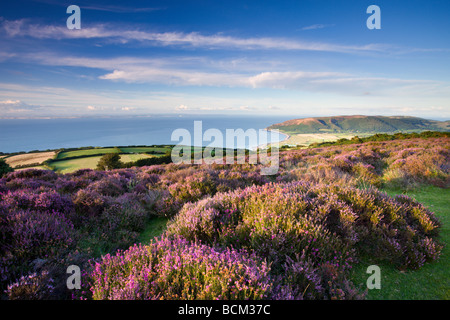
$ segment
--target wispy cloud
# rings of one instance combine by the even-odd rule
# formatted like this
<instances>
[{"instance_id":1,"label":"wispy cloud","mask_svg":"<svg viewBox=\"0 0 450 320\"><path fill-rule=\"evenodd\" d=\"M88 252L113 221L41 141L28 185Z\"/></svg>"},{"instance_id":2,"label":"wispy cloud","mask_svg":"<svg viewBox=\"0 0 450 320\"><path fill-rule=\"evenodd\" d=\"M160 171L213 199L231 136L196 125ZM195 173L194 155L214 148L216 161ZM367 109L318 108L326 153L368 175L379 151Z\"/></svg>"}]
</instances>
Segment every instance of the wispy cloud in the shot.
<instances>
[{"instance_id":1,"label":"wispy cloud","mask_svg":"<svg viewBox=\"0 0 450 320\"><path fill-rule=\"evenodd\" d=\"M308 30L312 30L321 29L334 26L334 24L315 24L307 26L301 28L301 30L305 31Z\"/></svg>"},{"instance_id":2,"label":"wispy cloud","mask_svg":"<svg viewBox=\"0 0 450 320\"><path fill-rule=\"evenodd\" d=\"M407 80L393 77L380 77L362 76L352 73L329 71L313 71L297 70L285 71L293 67L289 65L272 65L268 62L263 61L252 63L248 61L238 62L234 60L217 60L201 57L151 58L129 57L95 58L68 56L59 56L51 52L35 52L24 54L22 59L30 63L62 67L77 67L97 69L103 73L98 76L99 80L130 83L145 83L178 86L225 87L285 89L307 92L321 92L336 93L346 95L383 95L402 96L433 95L449 97L450 83L443 81L412 79ZM197 69L200 62L203 69ZM265 71L269 68L275 71ZM50 90L47 94L53 95ZM56 98L61 99L61 95Z\"/></svg>"},{"instance_id":3,"label":"wispy cloud","mask_svg":"<svg viewBox=\"0 0 450 320\"><path fill-rule=\"evenodd\" d=\"M135 7L121 6L106 5L98 6L86 5L82 5L79 7L83 10L85 9L89 10L102 11L118 13L129 13L150 12L162 10L164 10L161 8L147 7L133 8Z\"/></svg>"},{"instance_id":4,"label":"wispy cloud","mask_svg":"<svg viewBox=\"0 0 450 320\"><path fill-rule=\"evenodd\" d=\"M92 1L88 0L88 1L79 0L75 3L83 10L90 10L111 12L118 13L129 13L150 12L164 9L160 7L133 7L133 3L130 3L130 6L107 5L107 4L96 5L92 5ZM67 2L58 0L32 0L32 1L41 3L63 7L67 7L68 6Z\"/></svg>"},{"instance_id":5,"label":"wispy cloud","mask_svg":"<svg viewBox=\"0 0 450 320\"><path fill-rule=\"evenodd\" d=\"M206 35L196 32L184 33L186 32L155 32L149 31L103 24L97 24L85 27L79 30L69 30L65 26L43 25L36 24L24 19L10 21L8 20L3 21L1 28L9 37L30 37L40 39L53 39L57 40L68 39L109 39L117 41L121 43L127 43L131 41L136 41L150 45L169 46L186 46L207 48L211 49L218 48L223 48L245 50L254 50L258 49L275 50L289 50L318 51L350 53L361 52L385 52L390 46L382 44L350 45L343 45L321 42L312 42L269 37L254 37L246 38L229 36L221 34Z\"/></svg>"}]
</instances>

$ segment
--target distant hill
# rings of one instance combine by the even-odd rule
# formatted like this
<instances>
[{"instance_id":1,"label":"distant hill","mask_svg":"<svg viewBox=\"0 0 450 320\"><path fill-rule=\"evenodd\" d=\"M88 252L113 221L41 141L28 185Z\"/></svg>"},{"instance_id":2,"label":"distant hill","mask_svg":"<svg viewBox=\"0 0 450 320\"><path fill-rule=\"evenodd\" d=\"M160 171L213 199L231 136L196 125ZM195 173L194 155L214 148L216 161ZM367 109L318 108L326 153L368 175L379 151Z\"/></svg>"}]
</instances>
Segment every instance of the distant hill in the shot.
<instances>
[{"instance_id":1,"label":"distant hill","mask_svg":"<svg viewBox=\"0 0 450 320\"><path fill-rule=\"evenodd\" d=\"M437 121L414 117L400 116L373 116L353 115L351 116L317 117L311 118L295 119L272 125L267 129L277 129L283 132L290 134L319 133L382 133L405 132L415 132L428 130L435 131L450 131L450 121Z\"/></svg>"}]
</instances>

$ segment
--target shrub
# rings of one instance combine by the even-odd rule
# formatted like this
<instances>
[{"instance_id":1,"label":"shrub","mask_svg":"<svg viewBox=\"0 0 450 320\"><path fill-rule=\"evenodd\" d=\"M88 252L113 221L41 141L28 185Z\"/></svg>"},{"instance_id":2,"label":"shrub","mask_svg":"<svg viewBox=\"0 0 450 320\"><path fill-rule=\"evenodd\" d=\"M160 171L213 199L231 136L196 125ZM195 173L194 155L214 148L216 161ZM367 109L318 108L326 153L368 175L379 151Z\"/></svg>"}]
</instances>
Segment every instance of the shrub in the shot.
<instances>
[{"instance_id":1,"label":"shrub","mask_svg":"<svg viewBox=\"0 0 450 320\"><path fill-rule=\"evenodd\" d=\"M30 271L32 267L31 262L36 259L52 260L62 255L71 249L73 249L76 242L75 235L72 223L61 213L54 211L40 211L16 209L11 211L2 210L0 220L0 234L5 241L2 241L0 248L1 257L0 262L1 280L0 287L2 287L10 281L15 278Z\"/></svg>"},{"instance_id":2,"label":"shrub","mask_svg":"<svg viewBox=\"0 0 450 320\"><path fill-rule=\"evenodd\" d=\"M91 278L93 299L108 299L115 300L142 299L199 300L228 299L260 299L267 298L270 293L271 286L268 265L253 255L232 249L216 249L197 243L190 243L178 236L172 239L166 238L152 242L149 246L136 245L125 251L118 252L115 256L107 255L99 262L95 264Z\"/></svg>"},{"instance_id":3,"label":"shrub","mask_svg":"<svg viewBox=\"0 0 450 320\"><path fill-rule=\"evenodd\" d=\"M14 171L14 169L12 169L10 165L6 163L6 161L2 158L0 158L0 178L9 173Z\"/></svg>"},{"instance_id":4,"label":"shrub","mask_svg":"<svg viewBox=\"0 0 450 320\"><path fill-rule=\"evenodd\" d=\"M9 300L37 300L50 299L52 295L54 288L52 284L54 279L48 278L47 272L43 272L40 274L33 273L26 276L22 276L18 281L12 284L8 285L7 290L5 290Z\"/></svg>"},{"instance_id":5,"label":"shrub","mask_svg":"<svg viewBox=\"0 0 450 320\"><path fill-rule=\"evenodd\" d=\"M297 182L254 186L204 199L196 203L188 203L168 226L167 235L180 235L191 241L202 241L212 245L247 249L262 257L266 257L272 264L272 269L275 274L283 274L286 263L303 264L310 262L309 267L316 270L316 274L321 278L321 286L325 290L315 292L314 296L322 298L338 298L354 296L355 292L346 275L356 261L361 257L370 256L380 261L387 261L402 269L408 268L413 269L421 267L425 262L436 260L442 248L433 238L437 233L439 222L433 214L421 205L403 198L393 199L374 189L363 190L335 185L311 184ZM297 261L299 252L304 257Z\"/></svg>"}]
</instances>

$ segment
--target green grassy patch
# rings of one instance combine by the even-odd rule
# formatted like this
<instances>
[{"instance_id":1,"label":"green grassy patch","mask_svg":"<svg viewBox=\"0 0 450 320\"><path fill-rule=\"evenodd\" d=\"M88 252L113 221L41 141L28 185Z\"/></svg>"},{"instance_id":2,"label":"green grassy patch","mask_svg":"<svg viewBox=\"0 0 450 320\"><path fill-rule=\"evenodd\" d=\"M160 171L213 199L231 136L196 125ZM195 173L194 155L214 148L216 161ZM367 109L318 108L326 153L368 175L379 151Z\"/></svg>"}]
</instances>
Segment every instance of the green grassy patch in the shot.
<instances>
[{"instance_id":1,"label":"green grassy patch","mask_svg":"<svg viewBox=\"0 0 450 320\"><path fill-rule=\"evenodd\" d=\"M52 163L53 170L64 174L66 173L70 173L76 171L80 169L95 169L101 157L102 156L98 156L94 157L89 157L76 159L56 161Z\"/></svg>"},{"instance_id":2,"label":"green grassy patch","mask_svg":"<svg viewBox=\"0 0 450 320\"><path fill-rule=\"evenodd\" d=\"M400 194L405 194L413 198L427 206L429 210L434 212L442 224L438 240L445 245L438 261L432 263L428 263L418 270L405 272L396 269L388 265L379 264L381 271L381 290L373 289L368 291L367 299L376 300L450 300L450 208L449 204L450 194L450 189L443 189L431 186L427 186L419 189L408 191L403 191L399 189L388 189L382 190L393 196ZM367 279L370 275L366 273L367 267L372 264L377 264L367 260L360 263L355 269L353 275L353 280L355 284L365 288Z\"/></svg>"},{"instance_id":3,"label":"green grassy patch","mask_svg":"<svg viewBox=\"0 0 450 320\"><path fill-rule=\"evenodd\" d=\"M64 174L74 172L81 169L95 169L101 157L102 156L93 156L89 157L74 159L55 161L51 163L53 170ZM128 162L135 161L140 159L153 157L151 155L143 154L124 154L119 157L121 157L121 161L125 163Z\"/></svg>"},{"instance_id":4,"label":"green grassy patch","mask_svg":"<svg viewBox=\"0 0 450 320\"><path fill-rule=\"evenodd\" d=\"M146 244L156 237L159 237L165 230L169 219L164 217L154 217L149 220L149 221L144 231L140 234L139 241L141 243Z\"/></svg>"},{"instance_id":5,"label":"green grassy patch","mask_svg":"<svg viewBox=\"0 0 450 320\"><path fill-rule=\"evenodd\" d=\"M136 161L140 159L149 158L153 157L153 155L143 154L122 154L121 153L120 158L123 163L129 162L133 162Z\"/></svg>"},{"instance_id":6,"label":"green grassy patch","mask_svg":"<svg viewBox=\"0 0 450 320\"><path fill-rule=\"evenodd\" d=\"M60 153L59 152L57 159L62 159L74 157L78 157L96 155L101 155L109 153L116 153L120 151L120 149L114 148L91 148L93 149L78 150L68 151L64 151Z\"/></svg>"},{"instance_id":7,"label":"green grassy patch","mask_svg":"<svg viewBox=\"0 0 450 320\"><path fill-rule=\"evenodd\" d=\"M125 148L120 148L121 151L125 153L143 153L147 152L164 153L167 151L171 150L170 148L162 147L123 147Z\"/></svg>"}]
</instances>

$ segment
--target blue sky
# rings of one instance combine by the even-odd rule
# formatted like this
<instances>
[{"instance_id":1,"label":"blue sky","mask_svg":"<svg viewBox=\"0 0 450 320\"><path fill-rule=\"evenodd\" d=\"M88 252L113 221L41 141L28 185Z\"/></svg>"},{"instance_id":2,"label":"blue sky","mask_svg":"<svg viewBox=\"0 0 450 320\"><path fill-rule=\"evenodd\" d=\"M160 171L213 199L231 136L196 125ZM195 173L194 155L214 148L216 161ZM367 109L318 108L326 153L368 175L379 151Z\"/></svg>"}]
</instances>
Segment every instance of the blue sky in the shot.
<instances>
[{"instance_id":1,"label":"blue sky","mask_svg":"<svg viewBox=\"0 0 450 320\"><path fill-rule=\"evenodd\" d=\"M450 119L450 1L313 0L299 1L70 1L45 0L24 1L0 2L0 117L22 117L177 114L208 114L320 116L352 114L383 115L406 115L437 119ZM74 4L81 8L81 30L70 30L66 27L67 7ZM370 30L366 27L367 7L374 4L381 8L381 30Z\"/></svg>"}]
</instances>

